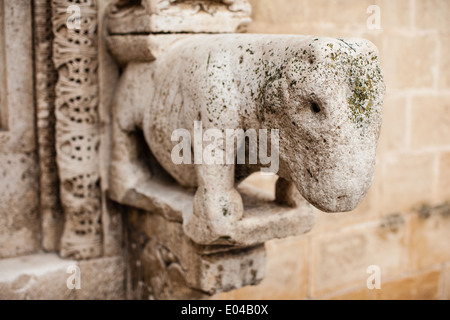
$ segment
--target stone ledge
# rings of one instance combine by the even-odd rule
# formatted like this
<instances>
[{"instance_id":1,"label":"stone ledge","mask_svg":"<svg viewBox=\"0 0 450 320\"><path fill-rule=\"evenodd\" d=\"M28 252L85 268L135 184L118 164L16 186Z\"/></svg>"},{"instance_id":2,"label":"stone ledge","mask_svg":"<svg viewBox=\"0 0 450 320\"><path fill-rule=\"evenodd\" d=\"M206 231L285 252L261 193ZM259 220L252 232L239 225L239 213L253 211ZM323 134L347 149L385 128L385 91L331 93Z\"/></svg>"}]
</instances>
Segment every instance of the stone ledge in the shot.
<instances>
[{"instance_id":1,"label":"stone ledge","mask_svg":"<svg viewBox=\"0 0 450 320\"><path fill-rule=\"evenodd\" d=\"M99 299L112 300L124 299L124 264L121 257L111 257L79 262L68 260L64 260L53 254L45 254L40 254L0 260L0 299L5 300L20 300L24 299L31 300L95 300ZM77 290L71 290L67 288L67 279L74 274L66 272L67 268L73 265L80 267L81 277L81 289Z\"/></svg>"},{"instance_id":2,"label":"stone ledge","mask_svg":"<svg viewBox=\"0 0 450 320\"><path fill-rule=\"evenodd\" d=\"M251 22L251 5L245 0L222 0L218 1L202 0L173 0L169 1L151 0L132 1L128 0L120 0L110 7L108 14L108 29L111 34L138 34L161 33L229 33L245 31Z\"/></svg>"}]
</instances>

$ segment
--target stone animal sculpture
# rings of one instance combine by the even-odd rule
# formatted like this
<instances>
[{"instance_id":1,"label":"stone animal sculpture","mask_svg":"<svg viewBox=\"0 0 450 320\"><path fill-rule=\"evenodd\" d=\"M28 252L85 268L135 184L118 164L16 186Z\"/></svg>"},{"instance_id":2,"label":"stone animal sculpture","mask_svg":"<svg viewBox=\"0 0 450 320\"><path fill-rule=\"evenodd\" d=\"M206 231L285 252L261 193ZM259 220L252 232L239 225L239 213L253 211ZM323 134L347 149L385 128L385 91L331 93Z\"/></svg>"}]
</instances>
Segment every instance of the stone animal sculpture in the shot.
<instances>
[{"instance_id":1,"label":"stone animal sculpture","mask_svg":"<svg viewBox=\"0 0 450 320\"><path fill-rule=\"evenodd\" d=\"M197 188L192 216L185 217L184 230L195 242L202 244L220 243L221 239L229 238L228 230L243 217L242 197L236 190L236 185L250 174L260 169L261 165L201 164L174 164L170 156L175 143L171 139L173 132L179 128L187 129L194 137L194 121L202 121L203 129L279 129L279 179L277 185L277 200L293 206L301 199L300 194L311 204L324 212L344 212L352 210L363 200L373 181L376 149L382 120L382 110L385 88L376 47L369 41L357 39L338 39L295 36L234 34L230 35L198 35L179 40L155 61L146 63L130 63L124 71L118 88L114 107L113 152L110 173L110 193L116 200L143 179L152 179L138 160L138 144L133 133L137 128L141 129L152 153L165 170L182 186ZM238 147L245 143L245 139L239 139Z\"/></svg>"}]
</instances>

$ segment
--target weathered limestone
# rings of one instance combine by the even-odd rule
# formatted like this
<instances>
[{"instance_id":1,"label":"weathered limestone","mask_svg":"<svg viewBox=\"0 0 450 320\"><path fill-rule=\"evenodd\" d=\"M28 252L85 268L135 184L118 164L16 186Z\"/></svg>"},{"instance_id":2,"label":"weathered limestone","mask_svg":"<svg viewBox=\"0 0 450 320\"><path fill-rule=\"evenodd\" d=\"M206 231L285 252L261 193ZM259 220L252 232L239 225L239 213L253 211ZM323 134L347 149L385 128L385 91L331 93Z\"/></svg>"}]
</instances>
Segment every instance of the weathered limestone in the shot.
<instances>
[{"instance_id":1,"label":"weathered limestone","mask_svg":"<svg viewBox=\"0 0 450 320\"><path fill-rule=\"evenodd\" d=\"M243 178L265 166L219 164L209 165L175 164L170 156L175 144L170 138L176 129L186 129L191 137L195 137L194 121L202 121L203 129L244 129L280 129L279 161L280 190L285 205L301 206L302 200L296 190L309 202L323 211L336 212L352 210L362 201L372 182L375 162L375 154L381 123L381 110L385 89L379 65L377 49L366 40L317 38L298 36L228 35L199 35L183 38L173 44L155 62L129 63L122 76L115 100L113 150L110 183L110 196L121 203L152 177L139 153L140 145L132 133L135 127L142 129L149 148L162 167L181 185L188 188L198 187L193 203L193 213L188 208L183 212L184 228L187 235L199 244L249 244L239 238L239 230L246 230L242 200L235 187ZM264 225L265 240L278 236L272 222ZM238 150L245 139L239 137L237 146ZM222 153L228 156L228 150L222 145ZM293 221L285 220L282 229ZM195 158L196 148L191 140ZM279 214L272 218L282 220Z\"/></svg>"},{"instance_id":2,"label":"weathered limestone","mask_svg":"<svg viewBox=\"0 0 450 320\"><path fill-rule=\"evenodd\" d=\"M109 16L110 21L109 28L110 34L176 33L227 33L241 31L245 30L248 25L251 21L251 7L247 0L204 0L200 1L192 0L117 0L111 8Z\"/></svg>"},{"instance_id":3,"label":"weathered limestone","mask_svg":"<svg viewBox=\"0 0 450 320\"><path fill-rule=\"evenodd\" d=\"M127 209L126 214L126 220L128 239L127 247L129 254L128 262L129 282L127 290L130 299L200 299L219 292L228 291L249 285L256 285L263 279L265 272L265 252L263 244L250 247L200 246L193 243L184 233L181 222L167 220L159 214L131 209Z\"/></svg>"},{"instance_id":4,"label":"weathered limestone","mask_svg":"<svg viewBox=\"0 0 450 320\"><path fill-rule=\"evenodd\" d=\"M39 234L39 191L35 136L33 92L33 52L31 3L27 0L14 1L10 0L1 0L0 5L0 132L0 258L12 257L25 254L35 253L40 249Z\"/></svg>"},{"instance_id":5,"label":"weathered limestone","mask_svg":"<svg viewBox=\"0 0 450 320\"><path fill-rule=\"evenodd\" d=\"M0 78L0 86L3 86L2 107L2 123L4 123L0 132L0 150L4 153L27 153L35 151L36 145L35 141L34 128L33 80L32 39L32 27L31 4L26 0L16 1L4 0L1 2L4 27L0 32L3 33L3 42L1 50L4 50L2 64L3 72Z\"/></svg>"},{"instance_id":6,"label":"weathered limestone","mask_svg":"<svg viewBox=\"0 0 450 320\"><path fill-rule=\"evenodd\" d=\"M62 210L59 198L59 179L56 158L55 131L55 86L57 78L57 74L52 61L53 42L52 23L51 19L52 15L51 9L47 0L33 0L34 21L35 97L36 113L37 117L36 121L37 133L40 177L40 205L41 227L41 243L44 250L49 251L56 251L59 247L63 219Z\"/></svg>"},{"instance_id":7,"label":"weathered limestone","mask_svg":"<svg viewBox=\"0 0 450 320\"><path fill-rule=\"evenodd\" d=\"M34 300L65 300L124 299L124 264L121 257L104 258L80 262L62 259L53 254L41 254L0 260L0 300L21 300L25 299ZM74 274L74 269L67 269L75 266L79 268L80 274L80 289L68 289L67 282Z\"/></svg>"},{"instance_id":8,"label":"weathered limestone","mask_svg":"<svg viewBox=\"0 0 450 320\"><path fill-rule=\"evenodd\" d=\"M0 154L0 174L1 180L0 189L0 258L14 257L19 255L35 253L40 250L39 234L40 232L39 221L38 177L37 160L34 154L16 154Z\"/></svg>"}]
</instances>

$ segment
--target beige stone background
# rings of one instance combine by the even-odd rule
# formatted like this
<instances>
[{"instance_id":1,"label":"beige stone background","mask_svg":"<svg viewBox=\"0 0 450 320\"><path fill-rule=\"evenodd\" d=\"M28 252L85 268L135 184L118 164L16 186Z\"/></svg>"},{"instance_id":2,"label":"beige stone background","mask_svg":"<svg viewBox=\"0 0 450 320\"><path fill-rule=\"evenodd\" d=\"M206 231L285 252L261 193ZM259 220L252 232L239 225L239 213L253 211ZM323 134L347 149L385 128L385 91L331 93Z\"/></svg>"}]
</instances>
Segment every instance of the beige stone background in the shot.
<instances>
[{"instance_id":1,"label":"beige stone background","mask_svg":"<svg viewBox=\"0 0 450 320\"><path fill-rule=\"evenodd\" d=\"M314 232L301 237L272 242L267 245L268 251L267 277L260 286L241 289L216 297L226 299L450 299L450 214L448 206L438 210L428 210L450 201L450 0L252 0L254 21L249 33L287 33L337 37L361 37L371 40L379 49L387 88L382 133L378 150L376 178L369 195L355 212L342 214L320 214ZM381 290L368 290L366 283L369 276L366 272L371 264L381 267ZM369 16L366 9L371 5L378 5L381 10L381 30L369 30L366 23ZM272 181L255 178L256 183L273 191Z\"/></svg>"}]
</instances>

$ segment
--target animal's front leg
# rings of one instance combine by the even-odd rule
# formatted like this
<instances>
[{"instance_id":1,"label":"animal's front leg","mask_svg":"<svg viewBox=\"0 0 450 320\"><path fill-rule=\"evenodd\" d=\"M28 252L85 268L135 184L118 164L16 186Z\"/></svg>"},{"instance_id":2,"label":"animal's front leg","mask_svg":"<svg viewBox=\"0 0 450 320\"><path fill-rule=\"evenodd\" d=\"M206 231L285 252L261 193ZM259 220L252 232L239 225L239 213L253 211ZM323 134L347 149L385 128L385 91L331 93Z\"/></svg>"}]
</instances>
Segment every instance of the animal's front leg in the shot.
<instances>
[{"instance_id":1,"label":"animal's front leg","mask_svg":"<svg viewBox=\"0 0 450 320\"><path fill-rule=\"evenodd\" d=\"M109 175L109 196L116 201L122 201L126 196L127 192L137 187L140 182L150 180L151 176L149 169L145 165L139 157L138 147L138 143L135 132L130 130L124 130L116 116L113 122L113 139L112 154Z\"/></svg>"},{"instance_id":2,"label":"animal's front leg","mask_svg":"<svg viewBox=\"0 0 450 320\"><path fill-rule=\"evenodd\" d=\"M230 244L236 224L243 217L243 206L242 199L239 193L235 188L235 177L234 173L235 169L235 165L211 165L203 164L196 167L199 187L194 199L194 209L193 213L185 222L185 231L189 237L199 244L209 245L210 244Z\"/></svg>"}]
</instances>

